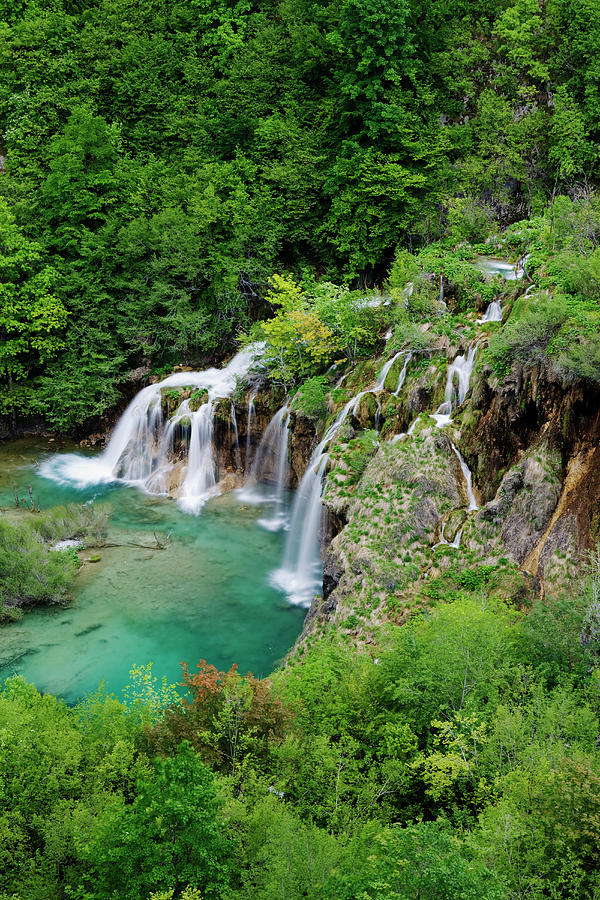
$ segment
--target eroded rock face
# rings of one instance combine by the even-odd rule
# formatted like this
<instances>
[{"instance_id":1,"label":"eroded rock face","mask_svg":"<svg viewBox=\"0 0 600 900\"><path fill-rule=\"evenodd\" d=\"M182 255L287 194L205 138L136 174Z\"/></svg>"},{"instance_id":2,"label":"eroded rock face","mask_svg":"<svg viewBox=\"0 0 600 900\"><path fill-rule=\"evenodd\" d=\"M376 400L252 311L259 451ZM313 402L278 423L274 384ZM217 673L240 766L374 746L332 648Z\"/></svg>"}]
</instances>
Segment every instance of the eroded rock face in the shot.
<instances>
[{"instance_id":1,"label":"eroded rock face","mask_svg":"<svg viewBox=\"0 0 600 900\"><path fill-rule=\"evenodd\" d=\"M600 391L579 385L563 386L549 370L517 365L501 385L486 366L473 378L472 391L445 430L435 429L426 415L420 416L414 433L391 442L419 413L432 411L444 392L443 366L437 360L411 374L397 398L387 390L378 395L383 415L382 443L358 476L351 449L372 425L371 395L367 394L339 438L342 447L333 450L325 497L329 524L329 541L324 560L323 598L315 601L308 614L303 637L327 624L359 634L367 641L370 630L386 618L402 622L413 601L420 602L430 579L471 566L489 565L500 569L516 600L534 589L550 593L572 586L580 574L580 556L600 538ZM465 480L449 442L453 440L472 469L476 495L482 509L472 512L467 502Z\"/></svg>"},{"instance_id":2,"label":"eroded rock face","mask_svg":"<svg viewBox=\"0 0 600 900\"><path fill-rule=\"evenodd\" d=\"M346 479L342 453L330 477L325 497L326 506L338 517L344 514L347 524L329 545L324 564L324 602L317 603L306 623L312 629L318 620L329 619L343 626L344 620L355 616L357 610L367 611L370 625L388 616L390 606L409 590L427 563L443 516L462 503L456 461L448 436L438 430L427 427L413 440L392 444L388 442L381 444L366 466L357 483L353 484Z\"/></svg>"},{"instance_id":3,"label":"eroded rock face","mask_svg":"<svg viewBox=\"0 0 600 900\"><path fill-rule=\"evenodd\" d=\"M561 491L562 464L559 452L550 450L544 441L540 446L528 454L504 476L495 498L483 507L476 517L475 524L486 532L501 540L511 559L521 565L536 546L544 533L556 508Z\"/></svg>"},{"instance_id":4,"label":"eroded rock face","mask_svg":"<svg viewBox=\"0 0 600 900\"><path fill-rule=\"evenodd\" d=\"M290 419L291 442L290 446L291 488L296 487L300 481L307 467L318 440L314 422L297 411L292 409Z\"/></svg>"},{"instance_id":5,"label":"eroded rock face","mask_svg":"<svg viewBox=\"0 0 600 900\"><path fill-rule=\"evenodd\" d=\"M488 503L480 514L482 520L497 531L508 554L525 569L556 588L567 583L577 569L576 562L582 553L593 546L599 535L600 511L600 389L582 384L564 385L549 367L515 365L500 385L487 368L475 379L469 421L463 431L463 452L474 470L474 477Z\"/></svg>"}]
</instances>

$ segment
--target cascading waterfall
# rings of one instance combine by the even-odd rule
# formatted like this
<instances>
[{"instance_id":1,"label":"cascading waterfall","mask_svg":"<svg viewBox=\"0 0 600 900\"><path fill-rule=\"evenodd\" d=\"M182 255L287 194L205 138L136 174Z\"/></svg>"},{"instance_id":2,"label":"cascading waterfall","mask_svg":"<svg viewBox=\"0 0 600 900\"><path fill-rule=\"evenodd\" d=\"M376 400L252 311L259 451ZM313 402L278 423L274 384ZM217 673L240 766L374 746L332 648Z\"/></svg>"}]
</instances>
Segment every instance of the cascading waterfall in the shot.
<instances>
[{"instance_id":1,"label":"cascading waterfall","mask_svg":"<svg viewBox=\"0 0 600 900\"><path fill-rule=\"evenodd\" d=\"M445 528L446 524L445 521L442 525L440 539L437 543L432 546L432 550L434 550L440 546L448 546L455 549L459 548L464 528L460 528L456 533L454 539L450 542L445 537Z\"/></svg>"},{"instance_id":2,"label":"cascading waterfall","mask_svg":"<svg viewBox=\"0 0 600 900\"><path fill-rule=\"evenodd\" d=\"M290 527L282 566L272 574L272 583L285 592L292 603L304 606L309 606L315 593L319 592L321 577L320 534L324 510L321 501L325 471L328 459L327 449L348 417L355 414L363 396L370 392L381 392L391 367L404 351L400 351L384 364L373 387L363 391L347 402L338 414L313 453L295 496Z\"/></svg>"},{"instance_id":3,"label":"cascading waterfall","mask_svg":"<svg viewBox=\"0 0 600 900\"><path fill-rule=\"evenodd\" d=\"M458 355L448 368L447 378L445 390L444 401L431 416L436 422L437 427L443 427L451 421L451 415L455 406L463 404L469 389L471 376L474 366L477 347L477 343L473 342L469 347L465 355Z\"/></svg>"},{"instance_id":4,"label":"cascading waterfall","mask_svg":"<svg viewBox=\"0 0 600 900\"><path fill-rule=\"evenodd\" d=\"M141 390L131 402L121 417L104 452L94 458L72 453L57 455L44 462L40 469L42 475L62 483L73 483L82 488L90 485L119 481L134 485L154 494L176 493L181 506L187 511L198 513L210 495L217 493L216 468L213 444L213 424L216 401L231 396L236 386L236 379L245 376L263 348L256 343L241 351L222 369L211 368L201 372L179 372ZM164 424L161 405L162 391L167 388L188 388L205 392L205 402L196 410L191 410L189 398L184 400L168 421ZM177 471L181 467L173 457L174 438L177 431L189 431L189 447L186 464L182 472Z\"/></svg>"},{"instance_id":5,"label":"cascading waterfall","mask_svg":"<svg viewBox=\"0 0 600 900\"><path fill-rule=\"evenodd\" d=\"M195 513L199 510L205 501L214 491L216 484L216 476L213 449L213 434L214 400L203 404L199 410L190 414L190 441L188 455L188 460L185 477L180 489L180 506L187 511Z\"/></svg>"},{"instance_id":6,"label":"cascading waterfall","mask_svg":"<svg viewBox=\"0 0 600 900\"><path fill-rule=\"evenodd\" d=\"M234 432L234 449L236 468L240 471L242 467L241 454L239 442L239 435L237 423L237 419L235 409L235 405L232 400L230 409L231 411L231 422Z\"/></svg>"},{"instance_id":7,"label":"cascading waterfall","mask_svg":"<svg viewBox=\"0 0 600 900\"><path fill-rule=\"evenodd\" d=\"M287 403L275 414L264 433L258 448L245 486L240 493L243 498L250 502L270 502L273 506L272 515L258 520L260 526L274 532L285 527L288 520L286 508L286 491L289 481L289 466L288 453L290 416ZM256 491L256 485L265 483L273 486L274 490L266 495Z\"/></svg>"},{"instance_id":8,"label":"cascading waterfall","mask_svg":"<svg viewBox=\"0 0 600 900\"><path fill-rule=\"evenodd\" d=\"M378 392L383 390L388 373L396 361L405 351L398 351L391 359L386 362L380 372L374 385L371 390L374 392Z\"/></svg>"},{"instance_id":9,"label":"cascading waterfall","mask_svg":"<svg viewBox=\"0 0 600 900\"><path fill-rule=\"evenodd\" d=\"M246 444L245 467L245 471L249 472L251 468L252 427L253 420L256 420L256 416L254 402L257 392L254 391L250 393L248 404L247 423Z\"/></svg>"},{"instance_id":10,"label":"cascading waterfall","mask_svg":"<svg viewBox=\"0 0 600 900\"><path fill-rule=\"evenodd\" d=\"M492 257L480 256L475 259L474 266L486 275L491 277L498 276L508 281L520 280L526 274L525 269L528 256L524 256L518 261L516 265L508 261Z\"/></svg>"},{"instance_id":11,"label":"cascading waterfall","mask_svg":"<svg viewBox=\"0 0 600 900\"><path fill-rule=\"evenodd\" d=\"M408 352L405 358L404 364L399 376L397 387L394 393L394 396L399 396L401 390L404 384L406 378L407 370L409 364L412 358L412 352Z\"/></svg>"},{"instance_id":12,"label":"cascading waterfall","mask_svg":"<svg viewBox=\"0 0 600 900\"><path fill-rule=\"evenodd\" d=\"M292 516L282 566L272 574L272 583L287 594L289 600L296 605L309 606L313 597L319 590L321 579L320 536L323 513L321 499L325 470L328 459L327 448L350 413L354 414L361 399L368 391L363 391L346 403L335 419L314 451L296 492L292 510Z\"/></svg>"},{"instance_id":13,"label":"cascading waterfall","mask_svg":"<svg viewBox=\"0 0 600 900\"><path fill-rule=\"evenodd\" d=\"M282 566L272 574L272 583L287 594L288 599L295 605L309 606L315 594L319 592L321 580L320 536L324 510L321 501L323 482L328 455L325 451L325 442L322 441L313 454L296 493L292 513L292 518Z\"/></svg>"},{"instance_id":14,"label":"cascading waterfall","mask_svg":"<svg viewBox=\"0 0 600 900\"><path fill-rule=\"evenodd\" d=\"M503 315L500 300L493 300L488 306L484 316L477 320L477 324L484 324L490 322L502 322Z\"/></svg>"},{"instance_id":15,"label":"cascading waterfall","mask_svg":"<svg viewBox=\"0 0 600 900\"><path fill-rule=\"evenodd\" d=\"M446 402L451 402L454 408L455 399L460 406L463 403L469 390L471 375L473 370L477 348L477 343L472 343L467 350L466 355L458 355L449 367L448 372L444 398ZM455 387L455 381L459 382Z\"/></svg>"},{"instance_id":16,"label":"cascading waterfall","mask_svg":"<svg viewBox=\"0 0 600 900\"><path fill-rule=\"evenodd\" d=\"M459 462L464 479L466 484L468 501L469 501L468 512L475 511L479 509L472 486L472 474L468 466L457 447L451 442L452 448Z\"/></svg>"}]
</instances>

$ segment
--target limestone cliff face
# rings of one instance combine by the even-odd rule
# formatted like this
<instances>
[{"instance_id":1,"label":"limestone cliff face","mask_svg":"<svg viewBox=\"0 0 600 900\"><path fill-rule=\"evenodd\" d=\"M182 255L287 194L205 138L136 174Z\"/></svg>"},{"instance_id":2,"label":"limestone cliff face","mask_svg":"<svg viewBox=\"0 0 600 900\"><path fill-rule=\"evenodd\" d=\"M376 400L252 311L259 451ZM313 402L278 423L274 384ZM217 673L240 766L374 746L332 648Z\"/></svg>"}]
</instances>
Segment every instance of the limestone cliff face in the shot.
<instances>
[{"instance_id":1,"label":"limestone cliff face","mask_svg":"<svg viewBox=\"0 0 600 900\"><path fill-rule=\"evenodd\" d=\"M539 591L548 594L572 587L581 570L581 557L600 537L600 390L581 384L563 385L549 367L517 365L500 384L484 363L474 374L470 393L447 427L438 430L429 415L440 399L441 366L420 361L397 398L388 391L376 397L381 418L380 442L367 457L359 473L353 447L364 428L373 427L372 395L366 394L333 453L325 496L329 520L329 542L324 553L323 599L315 600L308 614L303 636L329 626L367 637L384 620L403 621L421 601L429 582L445 570L488 564L502 569L515 592ZM478 510L471 510L465 476L456 451L460 450L471 468ZM409 436L398 436L420 411L421 415Z\"/></svg>"},{"instance_id":2,"label":"limestone cliff face","mask_svg":"<svg viewBox=\"0 0 600 900\"><path fill-rule=\"evenodd\" d=\"M600 536L600 390L584 384L563 385L549 366L524 367L519 365L500 384L485 367L476 377L471 401L472 415L470 426L463 429L465 453L473 464L475 478L487 503L478 516L481 523L490 523L498 533L511 559L546 583L546 587L572 575L582 552L592 547Z\"/></svg>"}]
</instances>

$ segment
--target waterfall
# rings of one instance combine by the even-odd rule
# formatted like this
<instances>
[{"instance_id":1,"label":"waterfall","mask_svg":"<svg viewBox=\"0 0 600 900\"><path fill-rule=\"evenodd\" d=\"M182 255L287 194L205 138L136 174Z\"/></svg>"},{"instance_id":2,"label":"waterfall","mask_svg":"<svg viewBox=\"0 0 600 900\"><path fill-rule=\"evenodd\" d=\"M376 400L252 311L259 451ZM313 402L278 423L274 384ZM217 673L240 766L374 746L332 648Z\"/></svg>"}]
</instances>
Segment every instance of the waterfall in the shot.
<instances>
[{"instance_id":1,"label":"waterfall","mask_svg":"<svg viewBox=\"0 0 600 900\"><path fill-rule=\"evenodd\" d=\"M355 413L362 398L369 391L363 391L344 405L314 451L299 486L294 499L290 529L288 533L282 566L272 574L272 583L287 594L289 600L296 605L309 606L314 595L320 591L321 581L320 535L323 513L321 499L328 456L327 449L349 415Z\"/></svg>"},{"instance_id":2,"label":"waterfall","mask_svg":"<svg viewBox=\"0 0 600 900\"><path fill-rule=\"evenodd\" d=\"M439 291L439 302L440 304L444 303L444 291L443 274L440 274Z\"/></svg>"},{"instance_id":3,"label":"waterfall","mask_svg":"<svg viewBox=\"0 0 600 900\"><path fill-rule=\"evenodd\" d=\"M461 405L464 401L468 392L478 344L474 341L468 348L466 354L457 356L448 368L444 400L432 416L438 428L445 427L451 420L451 415L455 405ZM455 386L455 379L459 383Z\"/></svg>"},{"instance_id":4,"label":"waterfall","mask_svg":"<svg viewBox=\"0 0 600 900\"><path fill-rule=\"evenodd\" d=\"M451 402L453 406L457 394L458 405L463 404L469 389L471 376L474 366L477 345L474 341L469 347L465 355L458 355L448 369L448 372L444 398L446 402ZM458 381L458 385L456 389L454 383L455 375Z\"/></svg>"},{"instance_id":5,"label":"waterfall","mask_svg":"<svg viewBox=\"0 0 600 900\"><path fill-rule=\"evenodd\" d=\"M197 513L214 491L216 484L215 464L213 450L213 430L214 402L210 401L201 406L199 410L190 414L190 440L187 465L185 477L180 489L180 506L186 511Z\"/></svg>"},{"instance_id":6,"label":"waterfall","mask_svg":"<svg viewBox=\"0 0 600 900\"><path fill-rule=\"evenodd\" d=\"M320 535L323 517L323 509L321 498L324 476L328 456L324 451L324 442L320 443L312 457L298 488L293 507L291 524L281 568L275 571L272 576L273 585L284 591L292 604L309 607L315 593L320 593L321 581Z\"/></svg>"},{"instance_id":7,"label":"waterfall","mask_svg":"<svg viewBox=\"0 0 600 900\"><path fill-rule=\"evenodd\" d=\"M501 322L503 317L501 305L499 300L494 300L489 304L483 317L477 320L477 324L482 324L490 322Z\"/></svg>"},{"instance_id":8,"label":"waterfall","mask_svg":"<svg viewBox=\"0 0 600 900\"><path fill-rule=\"evenodd\" d=\"M374 386L371 390L375 392L384 390L385 381L390 370L397 359L401 356L404 351L399 351L389 360L385 363L378 376Z\"/></svg>"},{"instance_id":9,"label":"waterfall","mask_svg":"<svg viewBox=\"0 0 600 900\"><path fill-rule=\"evenodd\" d=\"M457 447L451 442L452 449L457 457L461 468L462 473L466 483L468 500L469 502L468 511L475 511L479 509L472 486L472 474L468 466Z\"/></svg>"},{"instance_id":10,"label":"waterfall","mask_svg":"<svg viewBox=\"0 0 600 900\"><path fill-rule=\"evenodd\" d=\"M253 344L239 353L222 369L210 368L200 372L176 372L160 382L142 389L133 399L121 417L103 453L92 457L72 453L53 456L41 465L40 474L61 483L71 483L81 488L96 484L118 481L137 486L150 493L163 495L172 489L171 481L177 474L178 461L172 457L175 432L189 430L189 449L182 479L176 487L181 507L197 514L208 497L216 492L216 467L213 445L213 422L217 400L230 397L236 387L237 379L246 375L255 359L262 350L262 344ZM163 422L161 403L163 389L184 388L204 391L207 399L196 411L191 410L189 399L184 399L167 423Z\"/></svg>"},{"instance_id":11,"label":"waterfall","mask_svg":"<svg viewBox=\"0 0 600 900\"><path fill-rule=\"evenodd\" d=\"M445 537L445 530L446 522L442 523L440 540L432 546L432 550L434 550L440 546L448 546L457 549L460 547L460 543L464 529L465 528L460 528L456 533L454 538L450 543Z\"/></svg>"},{"instance_id":12,"label":"waterfall","mask_svg":"<svg viewBox=\"0 0 600 900\"><path fill-rule=\"evenodd\" d=\"M232 400L230 410L231 408L231 421L234 431L234 448L236 468L241 471L242 466L241 455L239 443L239 437L236 414L235 409L235 405Z\"/></svg>"},{"instance_id":13,"label":"waterfall","mask_svg":"<svg viewBox=\"0 0 600 900\"><path fill-rule=\"evenodd\" d=\"M250 394L248 403L247 424L246 445L245 466L245 470L247 473L251 470L250 459L251 447L252 443L251 439L252 423L256 418L254 403L257 391L254 391Z\"/></svg>"},{"instance_id":14,"label":"waterfall","mask_svg":"<svg viewBox=\"0 0 600 900\"><path fill-rule=\"evenodd\" d=\"M522 257L515 266L510 262L493 257L478 256L474 262L475 267L489 277L498 276L508 281L512 281L521 279L525 273L525 267L527 262L528 256Z\"/></svg>"},{"instance_id":15,"label":"waterfall","mask_svg":"<svg viewBox=\"0 0 600 900\"><path fill-rule=\"evenodd\" d=\"M412 357L412 352L408 352L405 358L404 364L402 369L399 375L399 378L396 390L394 393L394 396L398 397L403 385L406 377L408 365Z\"/></svg>"},{"instance_id":16,"label":"waterfall","mask_svg":"<svg viewBox=\"0 0 600 900\"><path fill-rule=\"evenodd\" d=\"M280 530L286 526L287 520L285 505L285 494L289 479L288 445L289 441L289 411L286 403L275 415L267 427L257 450L248 479L250 486L243 489L241 496L249 502L262 502L267 501L273 504L272 516L259 519L257 524L271 531ZM253 490L253 486L265 482L274 486L275 491L266 496Z\"/></svg>"}]
</instances>

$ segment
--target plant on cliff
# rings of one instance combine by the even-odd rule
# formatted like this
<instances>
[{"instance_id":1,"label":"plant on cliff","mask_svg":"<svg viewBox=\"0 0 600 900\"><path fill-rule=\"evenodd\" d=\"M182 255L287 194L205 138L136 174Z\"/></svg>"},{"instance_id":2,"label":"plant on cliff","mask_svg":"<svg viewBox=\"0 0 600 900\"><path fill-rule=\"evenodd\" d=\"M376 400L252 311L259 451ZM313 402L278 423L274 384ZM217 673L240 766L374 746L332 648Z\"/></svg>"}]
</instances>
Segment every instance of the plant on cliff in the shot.
<instances>
[{"instance_id":1,"label":"plant on cliff","mask_svg":"<svg viewBox=\"0 0 600 900\"><path fill-rule=\"evenodd\" d=\"M265 298L277 310L274 317L261 323L267 342L265 361L273 376L282 380L286 387L294 383L296 379L318 373L334 356L339 348L334 332L320 317L316 309L311 308L305 293L297 282L289 276L273 275L269 282L269 290Z\"/></svg>"},{"instance_id":2,"label":"plant on cliff","mask_svg":"<svg viewBox=\"0 0 600 900\"><path fill-rule=\"evenodd\" d=\"M325 376L314 376L303 383L294 396L293 401L293 406L309 419L316 421L325 418L327 411L327 392L326 387L329 379Z\"/></svg>"}]
</instances>

